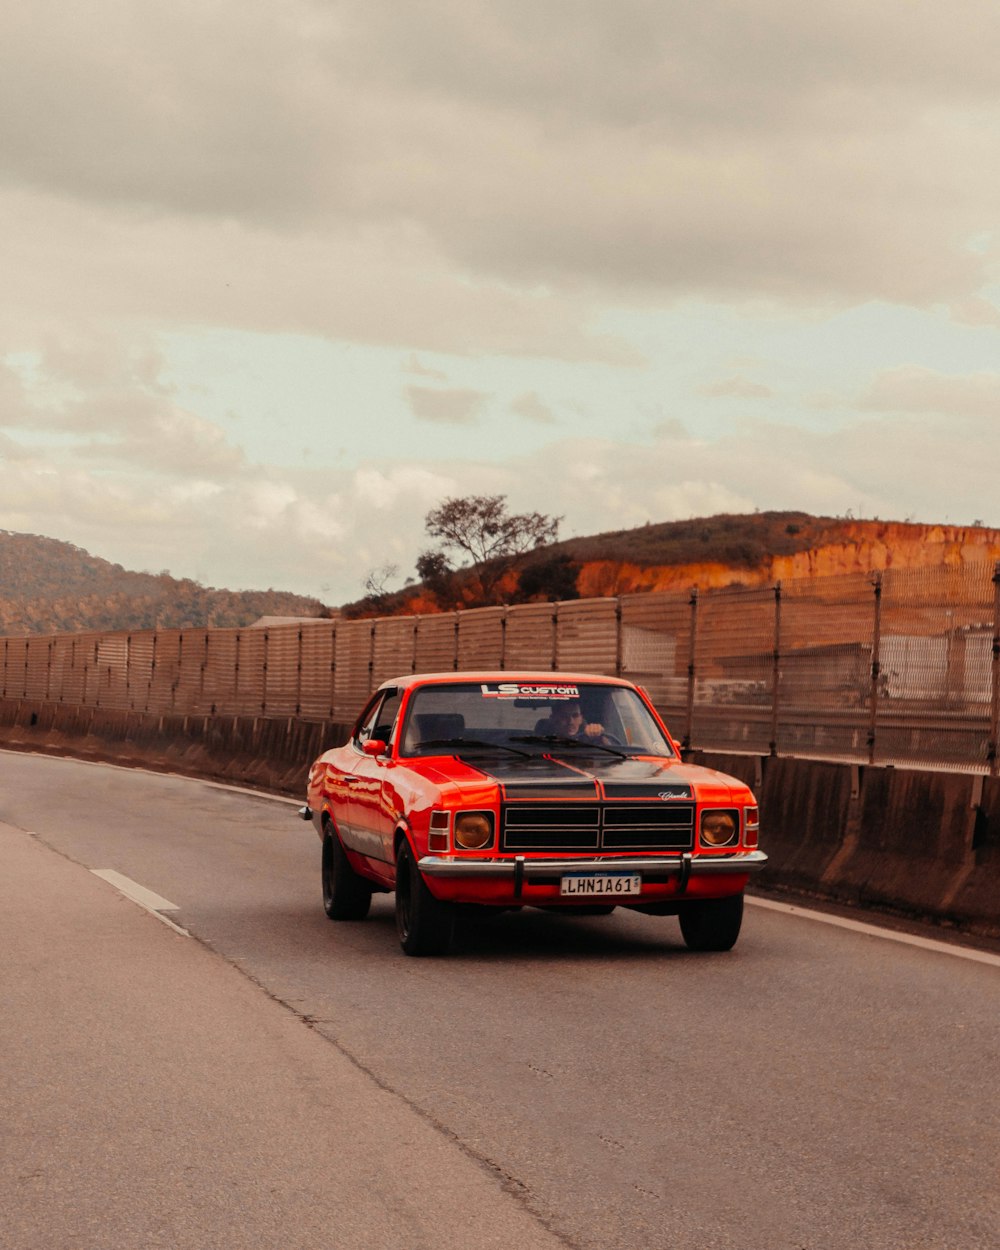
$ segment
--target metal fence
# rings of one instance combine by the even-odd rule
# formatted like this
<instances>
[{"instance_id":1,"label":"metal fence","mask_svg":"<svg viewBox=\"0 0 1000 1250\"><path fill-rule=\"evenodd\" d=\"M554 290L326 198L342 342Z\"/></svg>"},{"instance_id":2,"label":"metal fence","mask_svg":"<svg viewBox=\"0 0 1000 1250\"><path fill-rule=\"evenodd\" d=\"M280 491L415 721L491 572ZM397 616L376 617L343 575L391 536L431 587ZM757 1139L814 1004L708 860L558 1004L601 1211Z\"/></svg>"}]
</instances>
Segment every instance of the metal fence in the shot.
<instances>
[{"instance_id":1,"label":"metal fence","mask_svg":"<svg viewBox=\"0 0 1000 1250\"><path fill-rule=\"evenodd\" d=\"M918 764L996 774L1000 683L1000 566L979 563L957 568L938 567L792 581L768 587L646 594L357 621L315 621L261 628L94 633L2 639L2 697L159 713L230 714L351 722L374 686L402 673L482 669L545 669L623 675L643 685L684 747L891 764Z\"/></svg>"}]
</instances>

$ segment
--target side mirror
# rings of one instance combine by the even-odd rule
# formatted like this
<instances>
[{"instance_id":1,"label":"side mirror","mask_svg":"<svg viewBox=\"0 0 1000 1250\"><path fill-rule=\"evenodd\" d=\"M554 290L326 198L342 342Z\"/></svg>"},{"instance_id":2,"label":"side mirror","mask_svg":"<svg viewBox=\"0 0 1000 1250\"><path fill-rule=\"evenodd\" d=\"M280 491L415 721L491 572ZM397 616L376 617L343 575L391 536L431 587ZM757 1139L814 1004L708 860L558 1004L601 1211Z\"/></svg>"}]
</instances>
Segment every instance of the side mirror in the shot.
<instances>
[{"instance_id":1,"label":"side mirror","mask_svg":"<svg viewBox=\"0 0 1000 1250\"><path fill-rule=\"evenodd\" d=\"M363 743L362 749L365 754L371 756L378 756L384 754L387 749L387 744L384 740L378 739L369 739Z\"/></svg>"}]
</instances>

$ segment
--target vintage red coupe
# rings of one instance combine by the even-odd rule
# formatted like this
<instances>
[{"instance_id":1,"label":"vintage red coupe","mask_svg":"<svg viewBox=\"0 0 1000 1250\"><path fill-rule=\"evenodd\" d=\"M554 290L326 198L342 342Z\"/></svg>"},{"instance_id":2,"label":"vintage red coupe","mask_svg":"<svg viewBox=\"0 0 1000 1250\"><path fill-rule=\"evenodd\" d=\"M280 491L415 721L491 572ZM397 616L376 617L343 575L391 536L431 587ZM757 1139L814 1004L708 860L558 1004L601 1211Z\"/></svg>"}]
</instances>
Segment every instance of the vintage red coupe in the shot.
<instances>
[{"instance_id":1,"label":"vintage red coupe","mask_svg":"<svg viewBox=\"0 0 1000 1250\"><path fill-rule=\"evenodd\" d=\"M322 882L325 911L332 920L363 920L374 891L395 891L395 910L401 947L408 955L444 954L450 945L456 915L484 907L506 909L532 906L593 915L621 906L649 914L678 916L685 944L696 950L729 950L738 939L747 881L768 859L758 848L759 820L755 796L741 781L711 769L686 763L643 690L622 679L564 673L456 672L405 676L382 684L361 713L346 744L325 753L310 768L304 819L312 820L322 842Z\"/></svg>"}]
</instances>

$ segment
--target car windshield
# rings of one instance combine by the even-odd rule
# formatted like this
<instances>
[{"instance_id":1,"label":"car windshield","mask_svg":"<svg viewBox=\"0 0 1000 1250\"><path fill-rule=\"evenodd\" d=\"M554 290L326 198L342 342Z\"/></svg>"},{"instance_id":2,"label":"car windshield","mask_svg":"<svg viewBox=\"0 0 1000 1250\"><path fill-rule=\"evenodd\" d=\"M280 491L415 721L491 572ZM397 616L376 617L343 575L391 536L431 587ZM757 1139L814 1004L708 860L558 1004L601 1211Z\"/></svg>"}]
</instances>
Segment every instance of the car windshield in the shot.
<instances>
[{"instance_id":1,"label":"car windshield","mask_svg":"<svg viewBox=\"0 0 1000 1250\"><path fill-rule=\"evenodd\" d=\"M554 749L591 749L623 756L643 754L674 757L674 750L634 689L597 683L543 681L513 678L507 680L419 686L410 699L401 741L402 755L413 755L516 748L520 752L541 752Z\"/></svg>"}]
</instances>

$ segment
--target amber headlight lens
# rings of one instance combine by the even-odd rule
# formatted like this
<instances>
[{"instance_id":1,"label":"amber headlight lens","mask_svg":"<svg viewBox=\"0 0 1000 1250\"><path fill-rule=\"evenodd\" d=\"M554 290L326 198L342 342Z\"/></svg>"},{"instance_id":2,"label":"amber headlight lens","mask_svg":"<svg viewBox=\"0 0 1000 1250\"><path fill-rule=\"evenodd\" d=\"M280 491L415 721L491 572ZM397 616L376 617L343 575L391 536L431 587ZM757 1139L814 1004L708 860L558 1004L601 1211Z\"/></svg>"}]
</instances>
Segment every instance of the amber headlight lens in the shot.
<instances>
[{"instance_id":1,"label":"amber headlight lens","mask_svg":"<svg viewBox=\"0 0 1000 1250\"><path fill-rule=\"evenodd\" d=\"M707 811L702 814L700 839L703 845L718 847L726 846L736 840L738 829L738 819L735 813L728 811Z\"/></svg>"},{"instance_id":2,"label":"amber headlight lens","mask_svg":"<svg viewBox=\"0 0 1000 1250\"><path fill-rule=\"evenodd\" d=\"M456 845L464 849L483 849L493 840L493 822L491 813L476 812L459 814L455 819L454 830L454 838Z\"/></svg>"}]
</instances>

